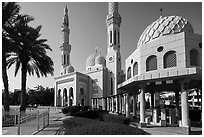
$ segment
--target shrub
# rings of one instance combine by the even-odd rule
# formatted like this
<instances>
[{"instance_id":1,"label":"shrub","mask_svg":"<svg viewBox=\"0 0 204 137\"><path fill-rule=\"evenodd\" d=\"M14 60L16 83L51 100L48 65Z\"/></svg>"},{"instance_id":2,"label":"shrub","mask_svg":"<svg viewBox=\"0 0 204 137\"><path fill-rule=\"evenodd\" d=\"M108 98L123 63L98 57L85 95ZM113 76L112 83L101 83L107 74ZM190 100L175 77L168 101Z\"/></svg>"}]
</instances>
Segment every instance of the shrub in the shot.
<instances>
[{"instance_id":1,"label":"shrub","mask_svg":"<svg viewBox=\"0 0 204 137\"><path fill-rule=\"evenodd\" d=\"M137 128L135 128L121 124L115 123L98 122L100 121L93 123L94 124L89 124L85 126L81 127L76 127L71 130L68 131L70 132L65 132L65 134L76 135L143 135L146 133L142 130Z\"/></svg>"},{"instance_id":2,"label":"shrub","mask_svg":"<svg viewBox=\"0 0 204 137\"><path fill-rule=\"evenodd\" d=\"M108 114L104 114L102 117L102 121L112 123L119 123L127 125L129 125L130 121L130 119L125 117L126 116L118 115Z\"/></svg>"},{"instance_id":3,"label":"shrub","mask_svg":"<svg viewBox=\"0 0 204 137\"><path fill-rule=\"evenodd\" d=\"M81 110L81 106L70 106L62 108L62 112L65 114L69 114L68 113L72 116L77 112Z\"/></svg>"},{"instance_id":4,"label":"shrub","mask_svg":"<svg viewBox=\"0 0 204 137\"><path fill-rule=\"evenodd\" d=\"M74 115L74 116L79 117L87 118L91 119L95 119L99 117L99 113L98 115L99 112L97 111L92 110L88 111L84 111L76 112Z\"/></svg>"}]
</instances>

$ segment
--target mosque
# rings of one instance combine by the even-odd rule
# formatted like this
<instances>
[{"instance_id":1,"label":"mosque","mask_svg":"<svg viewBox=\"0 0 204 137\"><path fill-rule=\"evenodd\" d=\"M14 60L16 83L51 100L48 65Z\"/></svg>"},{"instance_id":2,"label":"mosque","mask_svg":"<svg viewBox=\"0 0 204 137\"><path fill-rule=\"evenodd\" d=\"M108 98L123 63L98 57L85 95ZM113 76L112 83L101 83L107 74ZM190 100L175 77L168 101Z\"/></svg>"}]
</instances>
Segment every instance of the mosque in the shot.
<instances>
[{"instance_id":1,"label":"mosque","mask_svg":"<svg viewBox=\"0 0 204 137\"><path fill-rule=\"evenodd\" d=\"M190 132L189 110L188 101L188 91L193 89L198 91L201 95L202 83L202 36L194 33L193 27L191 25L187 20L179 16L161 16L144 30L140 37L135 50L125 61L125 72L121 68L120 39L120 27L122 19L118 11L118 2L109 2L108 13L106 20L108 41L107 46L107 53L105 57L98 51L89 56L86 61L86 71L83 73L76 71L70 62L71 45L69 43L69 36L70 32L69 25L68 9L65 6L62 28L63 37L63 42L61 46L61 69L60 76L55 78L55 106L70 106L75 105L90 106L114 112L114 113L123 114L127 117L130 117L131 108L132 106L132 115L136 117L136 108L139 107L140 126L144 127L151 123L161 126L178 126L188 133ZM170 108L167 110L161 100L161 93L165 91L167 93L173 92L175 95L175 108ZM145 115L147 98L149 100L150 108L152 113L151 117Z\"/></svg>"}]
</instances>

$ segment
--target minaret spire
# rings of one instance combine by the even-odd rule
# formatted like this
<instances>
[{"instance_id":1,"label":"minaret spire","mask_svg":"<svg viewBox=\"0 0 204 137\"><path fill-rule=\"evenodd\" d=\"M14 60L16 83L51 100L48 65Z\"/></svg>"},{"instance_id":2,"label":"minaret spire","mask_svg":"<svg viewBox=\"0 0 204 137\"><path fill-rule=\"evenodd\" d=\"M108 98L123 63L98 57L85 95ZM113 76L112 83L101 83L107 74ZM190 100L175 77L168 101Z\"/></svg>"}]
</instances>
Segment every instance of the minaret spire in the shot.
<instances>
[{"instance_id":1,"label":"minaret spire","mask_svg":"<svg viewBox=\"0 0 204 137\"><path fill-rule=\"evenodd\" d=\"M63 34L63 40L62 44L60 48L61 48L61 56L62 54L61 61L62 70L61 74L66 74L66 67L70 65L70 59L71 45L69 43L69 33L70 35L69 22L68 11L67 4L64 9L64 13L63 20L61 28L61 30Z\"/></svg>"}]
</instances>

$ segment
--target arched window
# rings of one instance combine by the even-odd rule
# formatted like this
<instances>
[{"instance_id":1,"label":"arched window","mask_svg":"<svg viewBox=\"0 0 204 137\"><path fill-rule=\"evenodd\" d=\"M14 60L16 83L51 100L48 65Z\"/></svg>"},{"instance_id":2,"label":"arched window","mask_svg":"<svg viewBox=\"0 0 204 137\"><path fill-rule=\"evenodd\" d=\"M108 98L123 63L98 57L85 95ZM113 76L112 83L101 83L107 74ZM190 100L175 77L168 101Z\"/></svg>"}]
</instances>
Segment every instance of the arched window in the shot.
<instances>
[{"instance_id":1,"label":"arched window","mask_svg":"<svg viewBox=\"0 0 204 137\"><path fill-rule=\"evenodd\" d=\"M82 88L80 88L80 95L84 95L84 89Z\"/></svg>"},{"instance_id":2,"label":"arched window","mask_svg":"<svg viewBox=\"0 0 204 137\"><path fill-rule=\"evenodd\" d=\"M61 89L59 89L58 92L58 97L60 97L61 91Z\"/></svg>"},{"instance_id":3,"label":"arched window","mask_svg":"<svg viewBox=\"0 0 204 137\"><path fill-rule=\"evenodd\" d=\"M164 64L164 68L176 67L177 66L176 51L169 51L166 53L165 54L163 58L164 63L163 61Z\"/></svg>"},{"instance_id":4,"label":"arched window","mask_svg":"<svg viewBox=\"0 0 204 137\"><path fill-rule=\"evenodd\" d=\"M133 76L137 75L138 73L138 63L136 61L133 66Z\"/></svg>"},{"instance_id":5,"label":"arched window","mask_svg":"<svg viewBox=\"0 0 204 137\"><path fill-rule=\"evenodd\" d=\"M127 79L131 78L131 67L129 67L127 71Z\"/></svg>"},{"instance_id":6,"label":"arched window","mask_svg":"<svg viewBox=\"0 0 204 137\"><path fill-rule=\"evenodd\" d=\"M192 49L190 52L190 65L193 66L199 66L199 53L196 49Z\"/></svg>"},{"instance_id":7,"label":"arched window","mask_svg":"<svg viewBox=\"0 0 204 137\"><path fill-rule=\"evenodd\" d=\"M148 57L146 61L146 71L158 70L157 69L157 57L154 55L152 55Z\"/></svg>"}]
</instances>

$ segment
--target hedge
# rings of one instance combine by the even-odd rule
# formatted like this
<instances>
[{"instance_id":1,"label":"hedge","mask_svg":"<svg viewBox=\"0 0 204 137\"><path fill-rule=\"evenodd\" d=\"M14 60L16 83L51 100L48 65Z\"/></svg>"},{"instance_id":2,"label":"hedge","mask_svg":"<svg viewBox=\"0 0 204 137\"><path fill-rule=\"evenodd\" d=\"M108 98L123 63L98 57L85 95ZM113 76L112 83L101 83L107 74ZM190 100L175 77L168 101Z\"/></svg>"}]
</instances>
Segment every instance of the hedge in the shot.
<instances>
[{"instance_id":1,"label":"hedge","mask_svg":"<svg viewBox=\"0 0 204 137\"><path fill-rule=\"evenodd\" d=\"M62 108L62 111L64 114L68 114L72 116L77 112L82 111L88 111L90 108L90 106L70 106Z\"/></svg>"},{"instance_id":2,"label":"hedge","mask_svg":"<svg viewBox=\"0 0 204 137\"><path fill-rule=\"evenodd\" d=\"M103 114L102 119L102 121L110 123L118 123L122 124L129 125L130 121L130 119L125 117L126 116L120 115L107 114Z\"/></svg>"},{"instance_id":3,"label":"hedge","mask_svg":"<svg viewBox=\"0 0 204 137\"><path fill-rule=\"evenodd\" d=\"M74 117L76 118L73 118L67 119L63 121L64 125L65 129L66 127L65 135L143 135L146 133L142 130L137 128L135 128L121 124L117 123L109 123L98 121L93 120L84 118Z\"/></svg>"}]
</instances>

